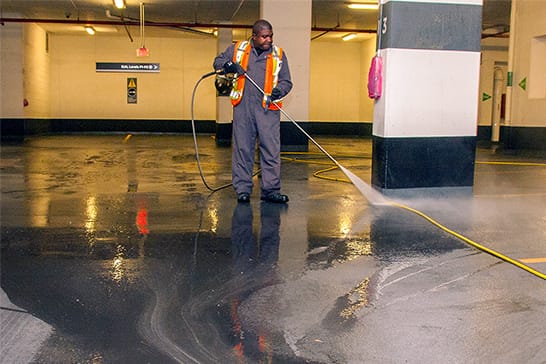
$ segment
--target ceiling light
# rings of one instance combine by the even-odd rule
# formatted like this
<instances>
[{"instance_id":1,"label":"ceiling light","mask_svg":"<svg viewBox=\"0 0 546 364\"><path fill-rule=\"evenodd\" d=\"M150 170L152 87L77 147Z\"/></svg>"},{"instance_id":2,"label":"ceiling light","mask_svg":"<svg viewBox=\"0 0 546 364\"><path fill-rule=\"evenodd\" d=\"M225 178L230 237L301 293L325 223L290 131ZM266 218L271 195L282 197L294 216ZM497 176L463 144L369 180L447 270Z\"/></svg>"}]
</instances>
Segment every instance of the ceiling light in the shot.
<instances>
[{"instance_id":1,"label":"ceiling light","mask_svg":"<svg viewBox=\"0 0 546 364\"><path fill-rule=\"evenodd\" d=\"M94 35L96 33L95 29L91 26L85 26L84 28L86 32L90 35Z\"/></svg>"},{"instance_id":2,"label":"ceiling light","mask_svg":"<svg viewBox=\"0 0 546 364\"><path fill-rule=\"evenodd\" d=\"M113 0L114 6L118 9L122 9L126 8L126 4L125 0Z\"/></svg>"},{"instance_id":3,"label":"ceiling light","mask_svg":"<svg viewBox=\"0 0 546 364\"><path fill-rule=\"evenodd\" d=\"M363 10L377 10L379 7L380 6L376 3L346 3L348 7L348 8L352 9Z\"/></svg>"},{"instance_id":4,"label":"ceiling light","mask_svg":"<svg viewBox=\"0 0 546 364\"><path fill-rule=\"evenodd\" d=\"M343 39L341 40L348 41L355 38L358 35L355 33L349 33L345 35L341 38Z\"/></svg>"}]
</instances>

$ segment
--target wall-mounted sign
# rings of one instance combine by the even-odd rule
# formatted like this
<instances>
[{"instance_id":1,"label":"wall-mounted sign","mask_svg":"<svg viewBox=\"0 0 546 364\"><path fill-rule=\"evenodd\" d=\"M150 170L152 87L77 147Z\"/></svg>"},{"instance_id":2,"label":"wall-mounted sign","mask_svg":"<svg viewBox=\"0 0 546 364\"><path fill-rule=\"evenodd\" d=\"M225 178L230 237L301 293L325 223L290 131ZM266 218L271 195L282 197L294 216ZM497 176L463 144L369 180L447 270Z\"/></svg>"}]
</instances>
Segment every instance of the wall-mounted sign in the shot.
<instances>
[{"instance_id":1,"label":"wall-mounted sign","mask_svg":"<svg viewBox=\"0 0 546 364\"><path fill-rule=\"evenodd\" d=\"M521 89L525 91L526 89L526 78L527 77L523 78L519 84L518 84L521 88Z\"/></svg>"},{"instance_id":2,"label":"wall-mounted sign","mask_svg":"<svg viewBox=\"0 0 546 364\"><path fill-rule=\"evenodd\" d=\"M96 62L96 72L130 72L134 73L136 72L143 73L141 72L160 73L160 63L128 63L106 62Z\"/></svg>"},{"instance_id":3,"label":"wall-mounted sign","mask_svg":"<svg viewBox=\"0 0 546 364\"><path fill-rule=\"evenodd\" d=\"M127 78L127 103L130 104L136 104L137 102L137 78Z\"/></svg>"}]
</instances>

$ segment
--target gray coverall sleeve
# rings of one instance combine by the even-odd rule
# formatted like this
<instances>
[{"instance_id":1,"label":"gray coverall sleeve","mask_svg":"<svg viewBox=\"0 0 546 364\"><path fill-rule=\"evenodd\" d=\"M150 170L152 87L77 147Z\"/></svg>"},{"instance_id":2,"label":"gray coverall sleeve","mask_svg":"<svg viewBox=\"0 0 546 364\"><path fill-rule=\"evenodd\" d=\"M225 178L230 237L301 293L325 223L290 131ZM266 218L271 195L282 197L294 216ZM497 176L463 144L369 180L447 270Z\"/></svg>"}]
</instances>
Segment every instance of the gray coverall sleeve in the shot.
<instances>
[{"instance_id":1,"label":"gray coverall sleeve","mask_svg":"<svg viewBox=\"0 0 546 364\"><path fill-rule=\"evenodd\" d=\"M291 77L287 59L285 51L283 51L282 65L281 69L279 73L278 82L276 87L281 91L281 97L285 96L289 93L293 86L291 79Z\"/></svg>"},{"instance_id":2,"label":"gray coverall sleeve","mask_svg":"<svg viewBox=\"0 0 546 364\"><path fill-rule=\"evenodd\" d=\"M228 46L225 51L221 53L214 59L213 63L213 67L215 71L223 69L224 64L229 61L232 60L233 57L235 44L231 44L233 45Z\"/></svg>"}]
</instances>

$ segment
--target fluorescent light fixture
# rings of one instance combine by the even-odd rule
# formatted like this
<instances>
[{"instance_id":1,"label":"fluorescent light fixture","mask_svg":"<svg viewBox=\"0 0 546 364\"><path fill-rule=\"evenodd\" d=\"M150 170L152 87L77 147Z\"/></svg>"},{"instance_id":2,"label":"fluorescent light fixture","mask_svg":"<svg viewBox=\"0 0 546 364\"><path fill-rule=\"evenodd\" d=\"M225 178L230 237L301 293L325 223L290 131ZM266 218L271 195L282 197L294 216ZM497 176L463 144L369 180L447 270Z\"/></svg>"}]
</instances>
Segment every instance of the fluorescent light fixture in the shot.
<instances>
[{"instance_id":1,"label":"fluorescent light fixture","mask_svg":"<svg viewBox=\"0 0 546 364\"><path fill-rule=\"evenodd\" d=\"M85 26L84 28L86 32L90 35L94 35L96 33L95 29L91 26Z\"/></svg>"},{"instance_id":2,"label":"fluorescent light fixture","mask_svg":"<svg viewBox=\"0 0 546 364\"><path fill-rule=\"evenodd\" d=\"M348 8L352 9L361 10L378 10L379 6L377 3L347 3Z\"/></svg>"},{"instance_id":3,"label":"fluorescent light fixture","mask_svg":"<svg viewBox=\"0 0 546 364\"><path fill-rule=\"evenodd\" d=\"M125 0L113 0L114 6L118 9L122 9L126 8L126 4Z\"/></svg>"},{"instance_id":4,"label":"fluorescent light fixture","mask_svg":"<svg viewBox=\"0 0 546 364\"><path fill-rule=\"evenodd\" d=\"M349 33L345 35L342 38L343 41L348 41L355 38L358 35L355 33Z\"/></svg>"}]
</instances>

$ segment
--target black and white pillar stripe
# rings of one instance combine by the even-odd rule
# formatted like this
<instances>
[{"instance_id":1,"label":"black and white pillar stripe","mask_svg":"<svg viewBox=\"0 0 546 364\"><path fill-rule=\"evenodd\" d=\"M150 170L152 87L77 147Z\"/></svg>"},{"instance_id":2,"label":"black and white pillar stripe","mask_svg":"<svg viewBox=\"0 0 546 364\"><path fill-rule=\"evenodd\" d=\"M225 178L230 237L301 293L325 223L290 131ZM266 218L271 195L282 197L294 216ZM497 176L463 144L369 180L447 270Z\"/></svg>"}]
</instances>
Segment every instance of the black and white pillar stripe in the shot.
<instances>
[{"instance_id":1,"label":"black and white pillar stripe","mask_svg":"<svg viewBox=\"0 0 546 364\"><path fill-rule=\"evenodd\" d=\"M379 41L380 55L383 59L383 96L376 101L374 109L373 141L372 184L379 189L461 186L473 186L478 103L482 0L382 0Z\"/></svg>"}]
</instances>

